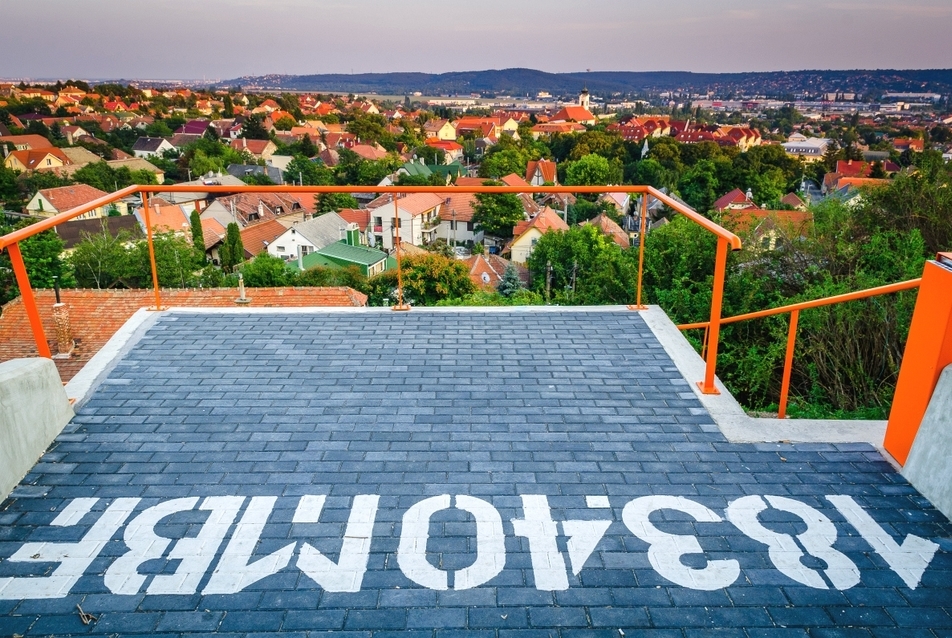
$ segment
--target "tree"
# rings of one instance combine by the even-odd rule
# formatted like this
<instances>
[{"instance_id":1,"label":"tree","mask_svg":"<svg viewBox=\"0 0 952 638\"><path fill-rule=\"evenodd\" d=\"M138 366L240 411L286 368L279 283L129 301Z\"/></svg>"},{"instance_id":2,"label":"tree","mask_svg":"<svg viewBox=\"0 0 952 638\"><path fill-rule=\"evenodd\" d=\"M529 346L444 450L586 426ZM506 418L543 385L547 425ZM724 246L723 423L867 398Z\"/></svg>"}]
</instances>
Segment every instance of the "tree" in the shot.
<instances>
[{"instance_id":1,"label":"tree","mask_svg":"<svg viewBox=\"0 0 952 638\"><path fill-rule=\"evenodd\" d=\"M289 269L284 260L271 255L266 251L262 251L252 260L242 266L241 271L245 285L252 287L276 287L294 285L296 281L295 273Z\"/></svg>"},{"instance_id":2,"label":"tree","mask_svg":"<svg viewBox=\"0 0 952 638\"><path fill-rule=\"evenodd\" d=\"M183 237L172 233L158 233L153 235L153 243L156 265L156 270L160 286L169 287L187 287L195 284L195 274L199 267L198 257L191 243ZM147 241L138 241L129 253L129 266L128 275L130 287L148 288L152 286L151 263Z\"/></svg>"},{"instance_id":3,"label":"tree","mask_svg":"<svg viewBox=\"0 0 952 638\"><path fill-rule=\"evenodd\" d=\"M245 122L242 128L241 138L266 140L270 138L268 131L264 128L263 121L263 117L259 114L252 114Z\"/></svg>"},{"instance_id":4,"label":"tree","mask_svg":"<svg viewBox=\"0 0 952 638\"><path fill-rule=\"evenodd\" d=\"M193 248L194 248L199 259L199 262L204 265L206 261L204 235L202 227L200 213L194 209L190 215L190 228Z\"/></svg>"},{"instance_id":5,"label":"tree","mask_svg":"<svg viewBox=\"0 0 952 638\"><path fill-rule=\"evenodd\" d=\"M431 306L444 299L462 297L475 291L476 287L470 279L468 270L464 264L458 260L433 253L428 253L408 257L402 260L403 297L410 305ZM396 270L389 270L369 280L371 305L385 305L396 302L397 275Z\"/></svg>"},{"instance_id":6,"label":"tree","mask_svg":"<svg viewBox=\"0 0 952 638\"><path fill-rule=\"evenodd\" d=\"M335 212L344 209L354 209L359 207L359 202L351 195L347 193L321 193L315 196L315 207L316 209L315 216L323 215L329 212Z\"/></svg>"},{"instance_id":7,"label":"tree","mask_svg":"<svg viewBox=\"0 0 952 638\"><path fill-rule=\"evenodd\" d=\"M488 234L500 237L513 237L513 226L524 220L525 214L522 204L518 196L510 193L501 194L479 193L475 196L476 202L473 207L473 221L478 229Z\"/></svg>"},{"instance_id":8,"label":"tree","mask_svg":"<svg viewBox=\"0 0 952 638\"><path fill-rule=\"evenodd\" d=\"M566 185L607 185L611 183L619 183L622 178L620 168L611 164L608 159L599 155L589 154L576 161L570 163L565 167L566 174L565 181Z\"/></svg>"},{"instance_id":9,"label":"tree","mask_svg":"<svg viewBox=\"0 0 952 638\"><path fill-rule=\"evenodd\" d=\"M76 284L68 264L64 263L61 256L65 244L53 230L48 230L32 236L19 244L22 255L32 287L37 288L52 288L56 280L61 287L71 287ZM23 222L17 226L25 227L29 222Z\"/></svg>"},{"instance_id":10,"label":"tree","mask_svg":"<svg viewBox=\"0 0 952 638\"><path fill-rule=\"evenodd\" d=\"M234 223L229 223L226 229L226 235L225 240L219 252L223 271L227 273L233 272L235 266L244 261L244 249L238 225Z\"/></svg>"},{"instance_id":11,"label":"tree","mask_svg":"<svg viewBox=\"0 0 952 638\"><path fill-rule=\"evenodd\" d=\"M492 152L487 152L480 165L479 174L482 177L492 178L496 179L514 173L520 176L525 175L527 165L529 158L527 154L519 149L511 148Z\"/></svg>"},{"instance_id":12,"label":"tree","mask_svg":"<svg viewBox=\"0 0 952 638\"><path fill-rule=\"evenodd\" d=\"M296 155L289 163L283 175L286 183L303 183L303 185L330 185L334 184L334 175L332 171L321 163L312 161L303 155Z\"/></svg>"},{"instance_id":13,"label":"tree","mask_svg":"<svg viewBox=\"0 0 952 638\"><path fill-rule=\"evenodd\" d=\"M121 232L114 237L103 228L103 232L85 235L69 255L68 260L73 270L78 286L86 288L106 289L118 286L126 286L130 265L130 256L126 244L130 239L128 233Z\"/></svg>"},{"instance_id":14,"label":"tree","mask_svg":"<svg viewBox=\"0 0 952 638\"><path fill-rule=\"evenodd\" d=\"M513 263L508 263L500 281L496 288L497 292L505 298L509 298L521 291L526 289Z\"/></svg>"},{"instance_id":15,"label":"tree","mask_svg":"<svg viewBox=\"0 0 952 638\"><path fill-rule=\"evenodd\" d=\"M283 131L290 131L293 127L297 126L297 122L291 117L286 115L278 119L274 124L275 129Z\"/></svg>"}]
</instances>

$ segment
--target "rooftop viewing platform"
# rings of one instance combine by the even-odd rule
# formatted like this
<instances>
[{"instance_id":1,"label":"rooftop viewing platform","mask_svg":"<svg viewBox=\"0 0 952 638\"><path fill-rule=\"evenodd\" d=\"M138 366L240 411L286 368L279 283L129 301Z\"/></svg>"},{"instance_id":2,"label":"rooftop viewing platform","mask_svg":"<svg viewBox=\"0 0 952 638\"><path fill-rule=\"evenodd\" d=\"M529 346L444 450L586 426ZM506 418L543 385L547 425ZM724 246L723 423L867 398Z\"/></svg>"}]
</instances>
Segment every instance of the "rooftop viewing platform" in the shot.
<instances>
[{"instance_id":1,"label":"rooftop viewing platform","mask_svg":"<svg viewBox=\"0 0 952 638\"><path fill-rule=\"evenodd\" d=\"M0 364L0 408L15 416L0 425L0 437L22 432L31 419L54 431L31 459L4 450L0 459L29 464L0 504L0 635L223 635L470 636L948 636L952 630L952 539L950 477L952 374L952 304L946 297L952 270L939 255L918 280L764 311L790 317L779 414L785 411L800 312L829 304L917 288L917 301L902 371L890 421L824 421L751 417L716 375L720 328L754 316L722 317L725 262L741 238L663 193L647 187L471 187L466 192L629 192L643 195L638 228L647 229L649 199L661 202L715 236L712 290L704 321L677 326L659 306L643 304L640 267L631 305L409 308L398 262L393 307L366 308L367 296L348 288L265 288L168 291L159 287L147 201L143 207L152 259L152 291L63 291L75 354L55 367L46 359L62 351L52 292L33 291L17 245L33 234L85 213L83 206L2 237L22 293L0 319ZM85 206L92 210L120 197L189 187L129 187ZM379 187L385 193L421 192L449 194L461 188ZM683 335L703 329L703 358ZM203 186L203 190L240 191L241 187ZM644 259L645 231L635 235ZM398 222L391 245L400 246Z\"/></svg>"}]
</instances>

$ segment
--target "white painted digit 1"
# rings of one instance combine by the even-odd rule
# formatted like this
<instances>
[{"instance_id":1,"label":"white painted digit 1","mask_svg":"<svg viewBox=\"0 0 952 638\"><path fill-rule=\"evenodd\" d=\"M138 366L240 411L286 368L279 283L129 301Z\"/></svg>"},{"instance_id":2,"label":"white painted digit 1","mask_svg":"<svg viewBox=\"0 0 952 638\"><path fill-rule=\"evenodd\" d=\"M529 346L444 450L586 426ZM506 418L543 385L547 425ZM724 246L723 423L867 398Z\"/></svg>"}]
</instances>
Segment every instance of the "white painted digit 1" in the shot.
<instances>
[{"instance_id":1,"label":"white painted digit 1","mask_svg":"<svg viewBox=\"0 0 952 638\"><path fill-rule=\"evenodd\" d=\"M848 495L832 495L826 497L882 558L910 589L916 589L923 574L939 548L938 544L911 534L906 536L902 544L899 544L866 512Z\"/></svg>"},{"instance_id":2,"label":"white painted digit 1","mask_svg":"<svg viewBox=\"0 0 952 638\"><path fill-rule=\"evenodd\" d=\"M666 533L656 528L649 519L651 513L665 508L687 513L699 522L719 522L723 520L714 511L698 503L682 497L666 496L646 496L629 501L622 513L624 523L635 536L649 544L648 559L653 568L662 576L679 585L693 589L711 591L727 587L736 580L740 572L739 563L735 560L712 560L702 569L689 568L680 561L681 556L688 554L703 554L703 549L695 537Z\"/></svg>"},{"instance_id":3,"label":"white painted digit 1","mask_svg":"<svg viewBox=\"0 0 952 638\"><path fill-rule=\"evenodd\" d=\"M792 536L767 529L758 519L758 514L768 508L760 496L749 496L732 501L727 510L728 519L742 532L753 539L768 546L768 555L778 570L799 583L818 589L829 589L818 571L807 567L801 561L803 553ZM840 590L848 589L860 582L860 573L854 563L846 556L832 547L837 537L836 528L830 520L816 509L799 501L779 496L765 496L772 508L795 514L807 524L807 530L796 536L809 554L825 561L827 566L824 572L834 587Z\"/></svg>"}]
</instances>

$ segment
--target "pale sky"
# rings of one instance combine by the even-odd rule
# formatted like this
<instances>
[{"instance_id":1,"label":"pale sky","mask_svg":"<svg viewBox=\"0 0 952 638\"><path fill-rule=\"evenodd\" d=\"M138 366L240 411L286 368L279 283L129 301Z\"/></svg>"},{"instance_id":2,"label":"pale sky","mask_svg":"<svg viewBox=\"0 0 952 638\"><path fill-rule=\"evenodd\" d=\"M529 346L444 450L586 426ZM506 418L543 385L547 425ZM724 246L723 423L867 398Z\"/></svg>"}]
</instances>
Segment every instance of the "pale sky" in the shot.
<instances>
[{"instance_id":1,"label":"pale sky","mask_svg":"<svg viewBox=\"0 0 952 638\"><path fill-rule=\"evenodd\" d=\"M518 0L389 0L0 0L0 21L4 53L0 57L0 78L230 79L244 75L416 71L434 73L524 66L550 72L679 70L701 72L769 71L811 69L952 68L952 0L547 0L543 2Z\"/></svg>"}]
</instances>

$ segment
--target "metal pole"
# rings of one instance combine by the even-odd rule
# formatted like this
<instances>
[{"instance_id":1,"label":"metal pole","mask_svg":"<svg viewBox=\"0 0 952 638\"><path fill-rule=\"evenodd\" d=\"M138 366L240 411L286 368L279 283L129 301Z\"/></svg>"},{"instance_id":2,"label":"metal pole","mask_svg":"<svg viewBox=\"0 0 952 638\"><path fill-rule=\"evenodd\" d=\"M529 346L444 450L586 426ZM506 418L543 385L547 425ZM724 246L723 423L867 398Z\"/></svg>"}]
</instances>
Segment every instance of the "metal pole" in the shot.
<instances>
[{"instance_id":1,"label":"metal pole","mask_svg":"<svg viewBox=\"0 0 952 638\"><path fill-rule=\"evenodd\" d=\"M642 196L641 216L639 236L639 261L636 305L634 309L639 310L648 308L642 304L642 288L645 242L645 238L647 227L647 202L648 194L646 191Z\"/></svg>"},{"instance_id":2,"label":"metal pole","mask_svg":"<svg viewBox=\"0 0 952 638\"><path fill-rule=\"evenodd\" d=\"M790 315L787 344L778 413L778 418L782 419L786 418L786 413L792 367L797 333L799 310L793 310Z\"/></svg>"},{"instance_id":3,"label":"metal pole","mask_svg":"<svg viewBox=\"0 0 952 638\"><path fill-rule=\"evenodd\" d=\"M144 217L146 228L149 253L154 291L155 305L151 310L158 311L162 309L161 304L160 292L153 239L153 228L151 222L151 217L149 201L149 197L147 193L143 193L143 199Z\"/></svg>"},{"instance_id":4,"label":"metal pole","mask_svg":"<svg viewBox=\"0 0 952 638\"><path fill-rule=\"evenodd\" d=\"M399 208L397 202L397 193L395 193L393 198L394 206L394 214L395 248L397 264L398 286L398 303L392 307L392 311L410 311L410 305L404 303L402 285L402 273L400 251L400 236L399 232L400 228Z\"/></svg>"},{"instance_id":5,"label":"metal pole","mask_svg":"<svg viewBox=\"0 0 952 638\"><path fill-rule=\"evenodd\" d=\"M48 345L36 302L25 265L17 242L6 247L10 257L12 266L19 288L25 309L35 340L38 356L48 358L53 358Z\"/></svg>"},{"instance_id":6,"label":"metal pole","mask_svg":"<svg viewBox=\"0 0 952 638\"><path fill-rule=\"evenodd\" d=\"M703 393L715 395L720 393L714 382L717 359L718 342L726 269L727 247L727 240L719 237L717 243L713 292L712 296L708 348L707 352L705 376L703 381L698 383Z\"/></svg>"}]
</instances>

